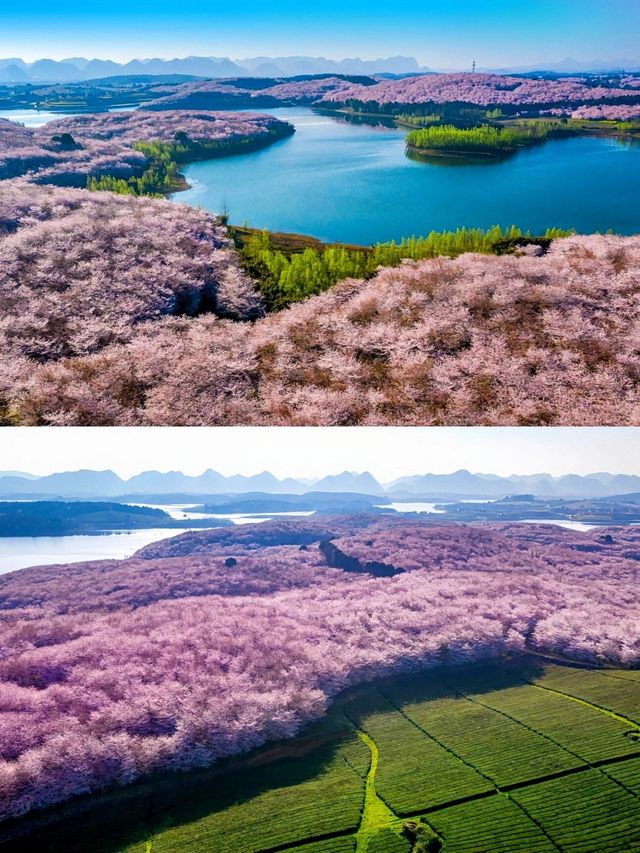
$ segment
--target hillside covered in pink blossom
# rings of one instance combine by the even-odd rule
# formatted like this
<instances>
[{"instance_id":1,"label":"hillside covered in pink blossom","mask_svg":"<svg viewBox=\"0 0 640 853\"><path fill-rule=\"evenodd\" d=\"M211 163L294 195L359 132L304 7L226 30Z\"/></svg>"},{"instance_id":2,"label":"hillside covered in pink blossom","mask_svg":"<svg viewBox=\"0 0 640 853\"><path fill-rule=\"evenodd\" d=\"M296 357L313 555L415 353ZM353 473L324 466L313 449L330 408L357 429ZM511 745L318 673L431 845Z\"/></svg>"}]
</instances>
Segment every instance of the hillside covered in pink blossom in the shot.
<instances>
[{"instance_id":1,"label":"hillside covered in pink blossom","mask_svg":"<svg viewBox=\"0 0 640 853\"><path fill-rule=\"evenodd\" d=\"M506 112L521 111L541 111L562 107L565 114L577 117L610 118L625 118L640 117L640 94L637 87L637 78L614 78L610 81L586 77L552 79L513 77L494 74L453 73L410 77L394 80L383 80L372 86L356 84L326 92L321 99L323 104L392 106L460 104L488 108L503 108ZM598 108L598 114L586 115L593 108Z\"/></svg>"},{"instance_id":2,"label":"hillside covered in pink blossom","mask_svg":"<svg viewBox=\"0 0 640 853\"><path fill-rule=\"evenodd\" d=\"M255 106L260 109L285 105L308 105L318 102L328 93L337 93L350 90L352 85L350 81L337 76L322 76L304 80L268 79L261 81L252 78L251 85L240 78L236 79L195 81L166 87L166 94L143 105L142 109L159 110L192 109L207 109L213 107L217 109L243 108ZM373 84L376 80L367 78L367 82Z\"/></svg>"},{"instance_id":3,"label":"hillside covered in pink blossom","mask_svg":"<svg viewBox=\"0 0 640 853\"><path fill-rule=\"evenodd\" d=\"M526 651L553 652L573 659L629 665L640 664L640 532L635 528L608 528L585 533L538 525L458 526L365 516L294 521L188 534L145 548L130 559L27 569L0 577L0 815L6 819L101 788L127 783L144 773L206 766L224 756L244 752L269 741L294 735L307 723L322 716L333 698L344 688L384 675ZM321 543L328 539L351 560L349 571L329 567ZM386 561L397 571L394 577L375 578L366 570L367 561Z\"/></svg>"},{"instance_id":4,"label":"hillside covered in pink blossom","mask_svg":"<svg viewBox=\"0 0 640 853\"><path fill-rule=\"evenodd\" d=\"M90 114L58 119L37 128L27 128L5 119L0 119L0 180L25 175L31 182L85 188L88 179L105 175L127 179L141 174L149 165L148 157L132 147L137 142L174 142L177 135L197 143L227 142L232 143L247 138L268 144L277 132L284 132L288 125L271 116L206 112L172 111L157 112L134 111Z\"/></svg>"},{"instance_id":5,"label":"hillside covered in pink blossom","mask_svg":"<svg viewBox=\"0 0 640 853\"><path fill-rule=\"evenodd\" d=\"M313 105L331 107L347 105L361 108L367 105L371 108L453 104L491 109L500 108L506 113L522 112L536 114L556 107L566 116L620 119L640 117L639 77L627 75L579 75L554 79L483 73L467 73L460 72L421 75L395 79L387 79L375 76L350 79L342 76L323 76L310 79L253 79L249 81L237 78L208 81L197 81L164 87L166 93L142 107L151 110L196 109L265 108L282 106ZM590 116L584 112L594 108L598 108L598 114Z\"/></svg>"},{"instance_id":6,"label":"hillside covered in pink blossom","mask_svg":"<svg viewBox=\"0 0 640 853\"><path fill-rule=\"evenodd\" d=\"M92 346L72 353L51 349L45 364L29 355L31 329L47 321L36 293L64 267L64 257L85 250L86 240L64 229L64 216L59 222L26 224L0 241L7 292L20 293L5 332L14 352L26 360L5 365L2 389L11 422L30 424L149 424L172 425L259 424L566 425L639 424L640 237L578 236L554 241L544 255L535 246L513 256L471 255L414 262L380 271L369 281L347 280L329 290L248 325L206 314L194 317L165 314L118 321L128 329L121 341L101 337L101 324L91 311L81 312L70 302L67 324ZM206 222L204 213L147 202L171 222ZM257 307L249 287L232 267L233 286L248 316ZM6 272L21 269L24 241L37 248L38 259L11 281ZM166 248L172 271L181 267L174 245ZM62 304L65 291L52 286L51 303ZM122 262L124 281L132 281L137 272ZM39 234L60 234L57 242L49 243ZM108 310L117 315L119 309L107 298ZM117 204L106 194L100 204ZM107 228L102 221L86 228Z\"/></svg>"},{"instance_id":7,"label":"hillside covered in pink blossom","mask_svg":"<svg viewBox=\"0 0 640 853\"><path fill-rule=\"evenodd\" d=\"M0 317L0 347L6 358L2 360L9 377L29 373L35 365L96 352L111 344L131 342L140 323L152 323L167 315L192 315L206 309L214 315L241 319L261 315L261 301L254 285L239 268L228 234L215 217L196 209L159 200L51 187L37 187L19 179L0 183L0 291L3 305Z\"/></svg>"}]
</instances>

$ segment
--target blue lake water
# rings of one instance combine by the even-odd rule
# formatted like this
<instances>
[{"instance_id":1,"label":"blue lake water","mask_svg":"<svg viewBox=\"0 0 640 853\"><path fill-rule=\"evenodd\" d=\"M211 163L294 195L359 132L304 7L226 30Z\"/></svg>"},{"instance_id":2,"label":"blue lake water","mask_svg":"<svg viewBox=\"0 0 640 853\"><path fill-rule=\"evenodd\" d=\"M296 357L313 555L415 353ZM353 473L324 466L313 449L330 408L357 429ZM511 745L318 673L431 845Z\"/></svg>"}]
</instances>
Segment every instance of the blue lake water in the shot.
<instances>
[{"instance_id":1,"label":"blue lake water","mask_svg":"<svg viewBox=\"0 0 640 853\"><path fill-rule=\"evenodd\" d=\"M270 113L296 125L296 135L259 152L191 164L184 171L192 188L174 196L174 200L218 212L227 209L233 223L312 235L322 239L366 244L463 226L480 227L515 224L539 234L551 225L586 232L613 230L621 234L640 233L640 145L593 137L558 140L520 152L507 160L461 165L416 162L405 157L406 130L355 124L303 108L269 109ZM0 116L34 127L67 115L42 110L5 110Z\"/></svg>"},{"instance_id":2,"label":"blue lake water","mask_svg":"<svg viewBox=\"0 0 640 853\"><path fill-rule=\"evenodd\" d=\"M122 559L132 556L139 549L153 542L186 532L185 530L169 530L165 528L115 532L102 535L72 535L64 536L6 537L0 538L0 575L15 570L38 565L65 564L87 560Z\"/></svg>"},{"instance_id":3,"label":"blue lake water","mask_svg":"<svg viewBox=\"0 0 640 853\"><path fill-rule=\"evenodd\" d=\"M78 114L76 113L68 113L54 112L46 110L24 109L11 109L7 110L0 110L0 118L4 118L31 128L40 127L49 122L49 121Z\"/></svg>"},{"instance_id":4,"label":"blue lake water","mask_svg":"<svg viewBox=\"0 0 640 853\"><path fill-rule=\"evenodd\" d=\"M20 124L33 128L40 127L49 122L58 119L79 115L79 112L64 112L44 110L28 109L10 109L6 110L0 110L0 118L5 118ZM121 107L107 112L122 111L128 112L137 109L134 107Z\"/></svg>"},{"instance_id":5,"label":"blue lake water","mask_svg":"<svg viewBox=\"0 0 640 853\"><path fill-rule=\"evenodd\" d=\"M640 144L627 144L611 139L584 137L553 141L519 152L509 159L473 165L441 165L412 161L405 156L405 130L352 124L302 108L285 108L268 111L296 125L297 134L264 150L243 155L191 164L184 171L192 188L174 196L174 200L218 212L227 208L232 223L312 235L322 239L367 244L436 230L514 224L539 234L551 226L570 228L586 233L611 229L624 234L640 232Z\"/></svg>"},{"instance_id":6,"label":"blue lake water","mask_svg":"<svg viewBox=\"0 0 640 853\"><path fill-rule=\"evenodd\" d=\"M65 564L87 560L122 559L132 556L137 550L156 541L185 533L189 528L181 529L153 528L138 530L130 530L91 535L79 534L60 536L0 537L0 574L36 565ZM314 514L306 511L270 513L249 513L207 514L192 512L193 504L164 504L132 503L136 506L148 506L164 510L173 518L182 520L207 518L211 520L211 527L221 526L217 520L224 519L238 525L266 521L277 516L305 516Z\"/></svg>"}]
</instances>

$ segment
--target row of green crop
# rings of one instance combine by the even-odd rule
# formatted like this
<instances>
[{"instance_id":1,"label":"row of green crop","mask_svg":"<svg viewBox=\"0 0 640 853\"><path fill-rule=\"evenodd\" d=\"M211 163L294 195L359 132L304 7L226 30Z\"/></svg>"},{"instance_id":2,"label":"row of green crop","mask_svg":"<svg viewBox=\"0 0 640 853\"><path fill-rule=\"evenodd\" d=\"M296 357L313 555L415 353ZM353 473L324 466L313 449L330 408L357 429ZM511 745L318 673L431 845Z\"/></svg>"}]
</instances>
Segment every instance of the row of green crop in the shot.
<instances>
[{"instance_id":1,"label":"row of green crop","mask_svg":"<svg viewBox=\"0 0 640 853\"><path fill-rule=\"evenodd\" d=\"M547 667L543 676L535 679L535 683L544 687L548 687L589 702L611 712L625 717L640 728L640 703L639 690L640 686L634 677L640 679L640 673L629 673L604 670L600 672L556 666Z\"/></svg>"},{"instance_id":2,"label":"row of green crop","mask_svg":"<svg viewBox=\"0 0 640 853\"><path fill-rule=\"evenodd\" d=\"M523 807L532 818L543 827L559 848L577 853L604 853L608 851L615 853L640 849L640 836L639 803L637 798L597 770L590 770L576 775L531 786L511 793L512 799Z\"/></svg>"},{"instance_id":3,"label":"row of green crop","mask_svg":"<svg viewBox=\"0 0 640 853\"><path fill-rule=\"evenodd\" d=\"M606 775L620 783L628 790L640 798L640 758L634 758L612 765L606 767Z\"/></svg>"},{"instance_id":4,"label":"row of green crop","mask_svg":"<svg viewBox=\"0 0 640 853\"><path fill-rule=\"evenodd\" d=\"M35 830L30 837L6 846L7 853L41 853L63 850L67 853L85 853L89 850L134 853L168 853L209 850L219 853L254 853L272 848L303 847L307 842L312 853L351 853L354 845L346 837L354 834L359 826L364 797L364 779L353 767L368 762L369 752L354 733L346 732L344 720L330 715L314 731L320 742L316 748L306 748L301 755L247 765L242 769L230 765L191 773L160 774L143 785L135 785L94 796L79 821L73 809L58 822ZM327 743L328 733L334 738Z\"/></svg>"},{"instance_id":5,"label":"row of green crop","mask_svg":"<svg viewBox=\"0 0 640 853\"><path fill-rule=\"evenodd\" d=\"M421 728L438 738L443 744L488 777L499 787L548 775L580 765L584 763L554 743L505 715L483 705L454 696L403 706L403 712Z\"/></svg>"},{"instance_id":6,"label":"row of green crop","mask_svg":"<svg viewBox=\"0 0 640 853\"><path fill-rule=\"evenodd\" d=\"M411 849L411 845L407 839L397 832L388 828L380 830L367 842L366 853L410 853Z\"/></svg>"},{"instance_id":7,"label":"row of green crop","mask_svg":"<svg viewBox=\"0 0 640 853\"><path fill-rule=\"evenodd\" d=\"M201 850L214 850L218 853L249 853L342 832L355 832L359 823L363 799L364 781L342 759L339 749L316 750L310 760L292 759L253 769L243 774L241 782L235 791L224 790L224 796L216 803L211 803L206 812L196 823L191 820L171 828L160 830L152 835L153 853L168 853L188 847L196 836Z\"/></svg>"},{"instance_id":8,"label":"row of green crop","mask_svg":"<svg viewBox=\"0 0 640 853\"><path fill-rule=\"evenodd\" d=\"M370 249L358 249L336 246L331 246L321 249L308 248L299 253L287 254L276 249L268 232L258 232L239 248L245 267L259 282L268 310L279 310L292 303L323 292L339 281L349 278L369 278L381 267L395 267L405 259L420 260L443 256L453 257L467 252L490 253L514 246L519 241L535 240L544 242L567 235L572 232L549 228L541 238L535 238L515 226L504 229L496 226L487 230L462 228L455 231L431 232L427 237L417 237L377 244Z\"/></svg>"},{"instance_id":9,"label":"row of green crop","mask_svg":"<svg viewBox=\"0 0 640 853\"><path fill-rule=\"evenodd\" d=\"M636 746L626 737L628 725L579 702L527 683L512 682L498 685L494 688L471 683L463 678L452 674L449 680L453 686L488 706L507 715L516 721L542 735L587 762L622 756L632 752Z\"/></svg>"},{"instance_id":10,"label":"row of green crop","mask_svg":"<svg viewBox=\"0 0 640 853\"><path fill-rule=\"evenodd\" d=\"M353 836L335 838L290 847L281 853L354 853L356 846L355 837Z\"/></svg>"},{"instance_id":11,"label":"row of green crop","mask_svg":"<svg viewBox=\"0 0 640 853\"><path fill-rule=\"evenodd\" d=\"M399 815L411 814L461 798L491 791L494 786L402 716L380 695L373 691L347 704L346 711L357 726L365 731L375 742L379 751L379 762L375 782L378 795Z\"/></svg>"},{"instance_id":12,"label":"row of green crop","mask_svg":"<svg viewBox=\"0 0 640 853\"><path fill-rule=\"evenodd\" d=\"M509 798L503 795L499 795L451 807L429 814L429 822L445 841L444 849L445 853L477 853L481 851L494 853L550 853L558 848L547 838L542 830Z\"/></svg>"},{"instance_id":13,"label":"row of green crop","mask_svg":"<svg viewBox=\"0 0 640 853\"><path fill-rule=\"evenodd\" d=\"M445 853L475 853L480 850L495 853L545 853L552 850L570 851L574 853L592 853L628 851L640 849L640 823L637 819L638 801L634 794L596 770L586 770L578 774L525 787L512 792L442 809L429 814L429 822L445 841ZM635 759L608 767L606 773L617 778L633 792L633 784L640 788L640 760Z\"/></svg>"}]
</instances>

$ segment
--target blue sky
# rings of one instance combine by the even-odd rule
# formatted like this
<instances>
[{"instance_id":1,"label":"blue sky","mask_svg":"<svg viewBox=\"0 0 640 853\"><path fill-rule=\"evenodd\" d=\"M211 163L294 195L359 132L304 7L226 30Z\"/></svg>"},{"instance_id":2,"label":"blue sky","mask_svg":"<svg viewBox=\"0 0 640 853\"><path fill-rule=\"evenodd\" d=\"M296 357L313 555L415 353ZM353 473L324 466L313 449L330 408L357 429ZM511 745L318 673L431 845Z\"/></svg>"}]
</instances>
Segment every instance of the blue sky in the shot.
<instances>
[{"instance_id":1,"label":"blue sky","mask_svg":"<svg viewBox=\"0 0 640 853\"><path fill-rule=\"evenodd\" d=\"M112 469L125 478L147 469L177 470L197 475L210 466L224 474L253 474L268 469L278 476L319 477L344 470L371 471L382 482L415 473L449 473L458 469L502 475L548 472L554 475L608 471L612 473L640 474L639 428L471 427L348 427L344 428L306 427L185 428L139 427L69 427L39 428L3 427L0 448L0 470L19 470L41 475L87 467L95 470Z\"/></svg>"},{"instance_id":2,"label":"blue sky","mask_svg":"<svg viewBox=\"0 0 640 853\"><path fill-rule=\"evenodd\" d=\"M339 58L356 55L366 58L403 54L416 56L420 62L435 67L468 67L475 58L479 66L496 67L556 60L569 56L581 60L630 58L640 60L640 0L522 0L515 2L488 0L402 0L382 3L375 0L306 0L243 0L237 3L147 0L5 0L0 15L0 56L18 56L28 61L43 57L58 59L77 55L125 60L135 57L202 55L241 57L248 56L306 54Z\"/></svg>"}]
</instances>

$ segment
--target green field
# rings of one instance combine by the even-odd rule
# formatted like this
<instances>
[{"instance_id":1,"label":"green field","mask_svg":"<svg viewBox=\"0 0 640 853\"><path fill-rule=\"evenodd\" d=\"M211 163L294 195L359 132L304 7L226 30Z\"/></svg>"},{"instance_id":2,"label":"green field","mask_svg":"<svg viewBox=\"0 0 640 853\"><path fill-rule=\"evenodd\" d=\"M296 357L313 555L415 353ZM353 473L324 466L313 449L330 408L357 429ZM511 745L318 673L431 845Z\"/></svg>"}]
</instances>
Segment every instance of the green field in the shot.
<instances>
[{"instance_id":1,"label":"green field","mask_svg":"<svg viewBox=\"0 0 640 853\"><path fill-rule=\"evenodd\" d=\"M448 853L640 852L640 673L630 671L594 670L519 659L389 678L351 691L336 702L327 717L295 739L272 745L209 770L150 778L123 789L81 800L43 816L49 820L0 829L0 848L6 851L84 853L200 853L425 853L441 849Z\"/></svg>"}]
</instances>

